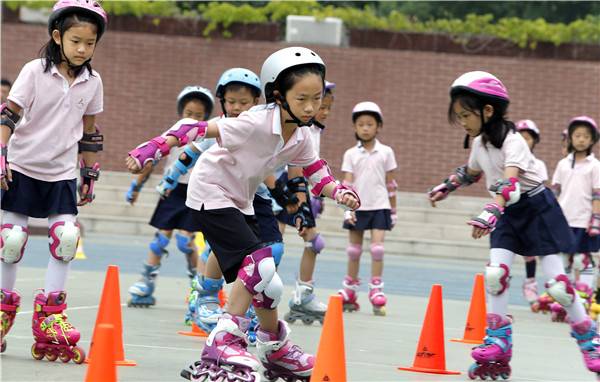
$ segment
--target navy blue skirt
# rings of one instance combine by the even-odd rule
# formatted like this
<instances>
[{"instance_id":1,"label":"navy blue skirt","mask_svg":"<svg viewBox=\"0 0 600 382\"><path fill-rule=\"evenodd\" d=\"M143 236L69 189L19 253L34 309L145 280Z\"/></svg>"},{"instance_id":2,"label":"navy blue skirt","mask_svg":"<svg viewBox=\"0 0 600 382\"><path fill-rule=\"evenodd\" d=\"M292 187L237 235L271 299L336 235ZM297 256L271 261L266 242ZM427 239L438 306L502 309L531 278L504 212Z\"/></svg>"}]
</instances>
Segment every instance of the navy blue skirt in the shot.
<instances>
[{"instance_id":1,"label":"navy blue skirt","mask_svg":"<svg viewBox=\"0 0 600 382\"><path fill-rule=\"evenodd\" d=\"M282 236L279 230L278 224L272 210L271 199L267 200L255 194L253 202L253 206L259 227L259 237L262 243L281 242L282 240Z\"/></svg>"},{"instance_id":2,"label":"navy blue skirt","mask_svg":"<svg viewBox=\"0 0 600 382\"><path fill-rule=\"evenodd\" d=\"M9 185L9 189L2 193L1 210L20 214L35 218L46 218L51 215L60 214L77 215L77 191L76 193L77 180L75 179L52 182L48 182L32 178L13 170L12 173L12 181Z\"/></svg>"},{"instance_id":3,"label":"navy blue skirt","mask_svg":"<svg viewBox=\"0 0 600 382\"><path fill-rule=\"evenodd\" d=\"M179 184L172 191L167 198L160 199L152 216L149 224L157 229L166 230L171 230L178 229L190 232L196 232L200 231L200 225L192 219L191 209L185 205L187 194L187 184Z\"/></svg>"},{"instance_id":4,"label":"navy blue skirt","mask_svg":"<svg viewBox=\"0 0 600 382\"><path fill-rule=\"evenodd\" d=\"M600 249L600 236L589 236L585 228L579 228L571 227L573 234L575 238L575 253L581 253L598 252Z\"/></svg>"},{"instance_id":5,"label":"navy blue skirt","mask_svg":"<svg viewBox=\"0 0 600 382\"><path fill-rule=\"evenodd\" d=\"M504 214L499 220L494 231L490 234L490 242L491 248L503 248L523 256L542 256L563 253L572 253L575 243L573 234L554 195L550 190L544 188L535 190L521 196L519 202L506 208Z\"/></svg>"},{"instance_id":6,"label":"navy blue skirt","mask_svg":"<svg viewBox=\"0 0 600 382\"><path fill-rule=\"evenodd\" d=\"M375 229L386 230L390 231L392 227L391 214L391 209L379 209L381 210L357 211L355 212L357 221L355 225L350 225L344 221L343 226L344 229L363 231L366 230Z\"/></svg>"}]
</instances>

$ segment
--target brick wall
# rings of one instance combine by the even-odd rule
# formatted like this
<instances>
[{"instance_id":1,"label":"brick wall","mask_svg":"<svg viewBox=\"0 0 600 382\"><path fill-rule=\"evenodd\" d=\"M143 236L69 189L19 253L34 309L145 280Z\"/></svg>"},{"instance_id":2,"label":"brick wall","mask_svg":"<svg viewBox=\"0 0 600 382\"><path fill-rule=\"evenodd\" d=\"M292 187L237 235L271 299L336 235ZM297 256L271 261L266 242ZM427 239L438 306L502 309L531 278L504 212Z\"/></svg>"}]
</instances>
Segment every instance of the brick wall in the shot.
<instances>
[{"instance_id":1,"label":"brick wall","mask_svg":"<svg viewBox=\"0 0 600 382\"><path fill-rule=\"evenodd\" d=\"M552 170L560 158L559 135L569 118L575 115L588 114L600 120L600 63L591 61L509 58L505 57L359 48L313 47L328 64L328 79L337 83L335 105L322 141L322 154L338 175L343 152L354 143L349 113L355 103L365 100L375 101L382 107L386 123L379 139L394 148L399 165L400 187L402 191L422 191L445 176L453 168L465 162L468 153L462 149L463 131L448 125L446 119L448 86L462 72L479 69L493 72L505 82L514 101L510 108L510 115L514 120L527 118L535 120L542 131L542 141L535 152ZM176 117L174 99L182 87L189 84L197 84L213 88L219 75L228 67L241 66L259 72L263 60L272 52L285 46L281 43L234 40L207 40L203 38L109 31L100 43L92 65L103 77L105 94L105 111L99 118L105 137L105 150L102 155L102 168L110 170L124 170L124 158L128 150L170 126ZM1 50L2 76L14 80L23 64L37 56L40 48L47 40L46 27L3 22L2 27ZM482 185L461 192L472 195L483 195Z\"/></svg>"}]
</instances>

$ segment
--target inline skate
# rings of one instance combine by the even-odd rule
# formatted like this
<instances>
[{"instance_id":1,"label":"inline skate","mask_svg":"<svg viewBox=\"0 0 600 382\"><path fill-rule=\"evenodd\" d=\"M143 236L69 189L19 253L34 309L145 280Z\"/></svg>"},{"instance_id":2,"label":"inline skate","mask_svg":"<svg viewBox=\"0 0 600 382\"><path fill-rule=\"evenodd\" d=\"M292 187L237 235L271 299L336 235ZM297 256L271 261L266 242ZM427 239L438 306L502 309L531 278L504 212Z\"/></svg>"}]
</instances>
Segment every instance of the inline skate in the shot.
<instances>
[{"instance_id":1,"label":"inline skate","mask_svg":"<svg viewBox=\"0 0 600 382\"><path fill-rule=\"evenodd\" d=\"M512 324L510 319L496 314L488 314L486 318L488 327L486 330L486 336L483 344L474 348L471 354L476 362L469 367L468 375L470 379L474 379L479 378L483 380L490 378L495 381L499 377L503 379L508 379L511 374L511 369L509 363L512 356Z\"/></svg>"},{"instance_id":2,"label":"inline skate","mask_svg":"<svg viewBox=\"0 0 600 382\"><path fill-rule=\"evenodd\" d=\"M327 310L327 306L316 299L316 295L314 293L314 286L309 282L305 282L298 280L296 283L296 288L293 296L289 303L290 311L284 315L284 320L289 323L293 323L297 320L301 320L305 325L310 325L315 321L319 321L319 323L323 324L325 314Z\"/></svg>"}]
</instances>

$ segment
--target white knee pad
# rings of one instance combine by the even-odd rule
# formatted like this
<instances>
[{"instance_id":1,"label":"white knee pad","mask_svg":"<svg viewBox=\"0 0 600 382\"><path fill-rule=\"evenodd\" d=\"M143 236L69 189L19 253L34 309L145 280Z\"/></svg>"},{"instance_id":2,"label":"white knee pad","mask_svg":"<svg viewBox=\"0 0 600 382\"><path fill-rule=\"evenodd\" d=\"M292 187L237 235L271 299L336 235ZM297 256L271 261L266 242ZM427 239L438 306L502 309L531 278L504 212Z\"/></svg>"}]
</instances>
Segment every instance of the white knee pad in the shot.
<instances>
[{"instance_id":1,"label":"white knee pad","mask_svg":"<svg viewBox=\"0 0 600 382\"><path fill-rule=\"evenodd\" d=\"M80 238L80 231L79 224L77 223L65 221L60 221L55 223L50 227L48 237L49 235L49 245L52 256L58 260L69 262L74 258L77 250L77 246Z\"/></svg>"},{"instance_id":2,"label":"white knee pad","mask_svg":"<svg viewBox=\"0 0 600 382\"><path fill-rule=\"evenodd\" d=\"M0 228L0 238L1 260L6 263L18 263L22 258L29 234L29 232L27 228L18 225L8 224L3 224Z\"/></svg>"},{"instance_id":3,"label":"white knee pad","mask_svg":"<svg viewBox=\"0 0 600 382\"><path fill-rule=\"evenodd\" d=\"M486 288L488 292L492 295L499 295L505 292L509 286L510 278L510 271L509 267L505 264L497 264L491 263L486 266L485 274Z\"/></svg>"},{"instance_id":4,"label":"white knee pad","mask_svg":"<svg viewBox=\"0 0 600 382\"><path fill-rule=\"evenodd\" d=\"M550 296L563 307L568 307L574 303L575 297L575 291L570 281L566 275L562 274L557 276L553 279L549 280L546 284L547 291Z\"/></svg>"},{"instance_id":5,"label":"white knee pad","mask_svg":"<svg viewBox=\"0 0 600 382\"><path fill-rule=\"evenodd\" d=\"M283 284L281 279L276 272L270 282L264 290L264 291L254 296L253 300L253 304L255 308L271 309L275 309L278 305L281 299L283 292Z\"/></svg>"},{"instance_id":6,"label":"white knee pad","mask_svg":"<svg viewBox=\"0 0 600 382\"><path fill-rule=\"evenodd\" d=\"M271 247L263 247L246 256L244 259L238 272L238 276L241 280L249 292L253 295L263 292L269 285L276 273L276 268L274 260L272 256L272 251Z\"/></svg>"}]
</instances>

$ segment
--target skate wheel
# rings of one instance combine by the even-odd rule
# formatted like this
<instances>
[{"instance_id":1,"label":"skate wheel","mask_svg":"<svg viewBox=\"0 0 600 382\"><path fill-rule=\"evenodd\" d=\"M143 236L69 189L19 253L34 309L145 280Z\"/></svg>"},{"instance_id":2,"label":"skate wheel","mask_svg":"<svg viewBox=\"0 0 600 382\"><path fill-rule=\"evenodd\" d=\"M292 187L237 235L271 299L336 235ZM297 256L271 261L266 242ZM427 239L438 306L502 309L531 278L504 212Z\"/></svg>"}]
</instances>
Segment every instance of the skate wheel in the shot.
<instances>
[{"instance_id":1,"label":"skate wheel","mask_svg":"<svg viewBox=\"0 0 600 382\"><path fill-rule=\"evenodd\" d=\"M386 310L384 306L376 308L373 309L374 315L379 316L386 316Z\"/></svg>"},{"instance_id":2,"label":"skate wheel","mask_svg":"<svg viewBox=\"0 0 600 382\"><path fill-rule=\"evenodd\" d=\"M265 370L263 374L263 375L265 382L271 382L276 381L278 377L270 370ZM255 380L257 381L257 382L261 380L259 379ZM260 379L260 374L259 377Z\"/></svg>"},{"instance_id":3,"label":"skate wheel","mask_svg":"<svg viewBox=\"0 0 600 382\"><path fill-rule=\"evenodd\" d=\"M320 317L319 320L318 320L321 325L325 324L324 323L324 317Z\"/></svg>"},{"instance_id":4,"label":"skate wheel","mask_svg":"<svg viewBox=\"0 0 600 382\"><path fill-rule=\"evenodd\" d=\"M46 359L51 362L53 362L57 360L59 355L51 351L45 354Z\"/></svg>"},{"instance_id":5,"label":"skate wheel","mask_svg":"<svg viewBox=\"0 0 600 382\"><path fill-rule=\"evenodd\" d=\"M192 376L191 372L189 370L183 369L182 371L181 369L180 376L183 378L189 380L191 380Z\"/></svg>"},{"instance_id":6,"label":"skate wheel","mask_svg":"<svg viewBox=\"0 0 600 382\"><path fill-rule=\"evenodd\" d=\"M38 351L36 345L37 344L33 344L31 350L31 354L34 359L38 360L42 360L44 357L44 352L42 351Z\"/></svg>"},{"instance_id":7,"label":"skate wheel","mask_svg":"<svg viewBox=\"0 0 600 382\"><path fill-rule=\"evenodd\" d=\"M491 379L495 381L496 380L498 379L499 375L499 373L495 372L491 372L489 375Z\"/></svg>"},{"instance_id":8,"label":"skate wheel","mask_svg":"<svg viewBox=\"0 0 600 382\"><path fill-rule=\"evenodd\" d=\"M312 318L306 317L302 319L303 324L306 325L312 325L314 321L314 319Z\"/></svg>"},{"instance_id":9,"label":"skate wheel","mask_svg":"<svg viewBox=\"0 0 600 382\"><path fill-rule=\"evenodd\" d=\"M510 373L504 372L502 373L500 373L500 377L505 380L506 380L510 377Z\"/></svg>"},{"instance_id":10,"label":"skate wheel","mask_svg":"<svg viewBox=\"0 0 600 382\"><path fill-rule=\"evenodd\" d=\"M5 340L3 339L2 338L1 350L0 348L0 353L2 353L6 350L7 344Z\"/></svg>"},{"instance_id":11,"label":"skate wheel","mask_svg":"<svg viewBox=\"0 0 600 382\"><path fill-rule=\"evenodd\" d=\"M80 347L77 346L72 349L73 353L73 359L72 357L73 362L77 364L81 364L85 361L86 355L84 350Z\"/></svg>"},{"instance_id":12,"label":"skate wheel","mask_svg":"<svg viewBox=\"0 0 600 382\"><path fill-rule=\"evenodd\" d=\"M476 364L472 364L469 368L468 372L468 376L471 380L475 380L477 376L476 373L478 365Z\"/></svg>"},{"instance_id":13,"label":"skate wheel","mask_svg":"<svg viewBox=\"0 0 600 382\"><path fill-rule=\"evenodd\" d=\"M71 358L68 354L64 353L61 353L59 356L60 361L64 363L68 363L71 359Z\"/></svg>"},{"instance_id":14,"label":"skate wheel","mask_svg":"<svg viewBox=\"0 0 600 382\"><path fill-rule=\"evenodd\" d=\"M296 319L292 317L291 312L289 312L284 315L284 320L288 323L292 324L295 323Z\"/></svg>"}]
</instances>

